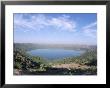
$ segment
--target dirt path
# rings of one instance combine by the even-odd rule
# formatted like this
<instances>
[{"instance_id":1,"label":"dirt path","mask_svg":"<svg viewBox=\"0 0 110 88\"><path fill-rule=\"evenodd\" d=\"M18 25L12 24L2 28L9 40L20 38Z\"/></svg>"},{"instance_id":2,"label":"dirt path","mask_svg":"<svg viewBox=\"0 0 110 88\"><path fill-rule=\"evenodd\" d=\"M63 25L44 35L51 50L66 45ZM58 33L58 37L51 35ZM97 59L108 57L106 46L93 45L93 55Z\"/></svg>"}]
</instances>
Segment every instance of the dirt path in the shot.
<instances>
[{"instance_id":1,"label":"dirt path","mask_svg":"<svg viewBox=\"0 0 110 88\"><path fill-rule=\"evenodd\" d=\"M74 63L69 63L71 64L63 64L51 66L54 68L64 68L71 69L69 68L76 69L74 68L78 69L79 68L84 69L88 69L89 67L85 65L82 65Z\"/></svg>"}]
</instances>

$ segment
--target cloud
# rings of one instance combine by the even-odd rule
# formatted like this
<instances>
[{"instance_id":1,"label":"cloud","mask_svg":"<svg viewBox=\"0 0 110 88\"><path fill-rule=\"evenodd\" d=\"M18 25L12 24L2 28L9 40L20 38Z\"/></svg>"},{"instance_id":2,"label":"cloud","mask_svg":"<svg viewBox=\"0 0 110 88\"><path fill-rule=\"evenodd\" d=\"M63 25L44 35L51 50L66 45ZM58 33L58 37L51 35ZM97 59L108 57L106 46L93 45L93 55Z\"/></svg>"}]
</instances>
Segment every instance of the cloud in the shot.
<instances>
[{"instance_id":1,"label":"cloud","mask_svg":"<svg viewBox=\"0 0 110 88\"><path fill-rule=\"evenodd\" d=\"M22 14L17 14L16 16L15 14L14 21L15 30L18 29L23 29L24 31L27 30L38 30L45 27L43 26L46 25L45 19L46 20L44 16L42 15L38 15L37 17L35 16L31 16L29 15L30 18L26 17L28 18L24 18L24 15Z\"/></svg>"},{"instance_id":2,"label":"cloud","mask_svg":"<svg viewBox=\"0 0 110 88\"><path fill-rule=\"evenodd\" d=\"M95 30L90 29L86 29L84 32L86 36L94 38L96 38L96 35L97 31Z\"/></svg>"},{"instance_id":3,"label":"cloud","mask_svg":"<svg viewBox=\"0 0 110 88\"><path fill-rule=\"evenodd\" d=\"M56 17L48 17L47 15L43 14L33 14L35 15L29 14L15 14L14 19L14 27L16 31L16 29L31 30L41 30L46 28L47 27L53 27L55 29L59 30L74 31L76 27L76 23L72 20L68 18L71 18L69 16L64 14Z\"/></svg>"},{"instance_id":4,"label":"cloud","mask_svg":"<svg viewBox=\"0 0 110 88\"><path fill-rule=\"evenodd\" d=\"M83 27L83 29L88 29L93 27L97 25L97 22L92 22L94 23L90 23L90 24Z\"/></svg>"},{"instance_id":5,"label":"cloud","mask_svg":"<svg viewBox=\"0 0 110 88\"><path fill-rule=\"evenodd\" d=\"M82 28L83 30L84 35L88 37L96 38L97 34L97 22L92 22L94 23L90 23L90 24L85 26Z\"/></svg>"},{"instance_id":6,"label":"cloud","mask_svg":"<svg viewBox=\"0 0 110 88\"><path fill-rule=\"evenodd\" d=\"M70 31L74 31L76 27L76 23L72 21L70 21L70 20L63 16L62 17L54 18L51 19L49 23L53 26L57 27L57 29Z\"/></svg>"}]
</instances>

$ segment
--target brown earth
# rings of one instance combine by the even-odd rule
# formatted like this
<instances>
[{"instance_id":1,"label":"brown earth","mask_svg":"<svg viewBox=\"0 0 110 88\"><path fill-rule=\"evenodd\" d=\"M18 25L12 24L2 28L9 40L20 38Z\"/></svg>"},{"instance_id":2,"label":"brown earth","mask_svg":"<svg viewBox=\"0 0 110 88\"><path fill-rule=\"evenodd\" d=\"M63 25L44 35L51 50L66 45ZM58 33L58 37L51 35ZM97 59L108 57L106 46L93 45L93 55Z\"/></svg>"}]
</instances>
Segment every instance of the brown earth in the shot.
<instances>
[{"instance_id":1,"label":"brown earth","mask_svg":"<svg viewBox=\"0 0 110 88\"><path fill-rule=\"evenodd\" d=\"M72 63L68 64L60 64L52 66L54 68L64 68L71 69L69 68L76 69L80 69L78 68L85 69L91 68L89 66L77 64L75 63Z\"/></svg>"}]
</instances>

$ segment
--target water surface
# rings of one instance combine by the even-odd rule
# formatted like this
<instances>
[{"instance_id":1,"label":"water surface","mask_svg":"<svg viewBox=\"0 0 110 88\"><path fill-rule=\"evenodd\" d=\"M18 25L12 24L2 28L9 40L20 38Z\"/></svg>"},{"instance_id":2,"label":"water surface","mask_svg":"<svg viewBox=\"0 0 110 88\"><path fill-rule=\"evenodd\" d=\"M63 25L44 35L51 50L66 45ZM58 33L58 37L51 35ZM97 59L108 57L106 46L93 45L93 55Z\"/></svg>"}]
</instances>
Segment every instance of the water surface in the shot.
<instances>
[{"instance_id":1,"label":"water surface","mask_svg":"<svg viewBox=\"0 0 110 88\"><path fill-rule=\"evenodd\" d=\"M52 59L50 60L55 59L62 59L75 56L80 56L83 52L84 54L84 50L73 50L59 49L36 49L34 50L28 51L27 53L33 56L39 56L46 59Z\"/></svg>"}]
</instances>

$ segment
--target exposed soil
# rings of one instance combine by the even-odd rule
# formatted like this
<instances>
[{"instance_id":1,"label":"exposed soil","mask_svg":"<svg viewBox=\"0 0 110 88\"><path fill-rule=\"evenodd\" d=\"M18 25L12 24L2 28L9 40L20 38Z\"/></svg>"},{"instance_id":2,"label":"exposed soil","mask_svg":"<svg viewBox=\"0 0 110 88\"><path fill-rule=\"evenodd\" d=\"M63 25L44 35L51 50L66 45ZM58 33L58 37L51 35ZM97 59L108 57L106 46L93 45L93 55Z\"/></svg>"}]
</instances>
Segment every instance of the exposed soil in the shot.
<instances>
[{"instance_id":1,"label":"exposed soil","mask_svg":"<svg viewBox=\"0 0 110 88\"><path fill-rule=\"evenodd\" d=\"M74 69L81 68L82 69L86 69L91 68L89 66L77 64L76 63L72 63L70 64L60 64L52 66L54 68L64 68L71 69L69 68Z\"/></svg>"},{"instance_id":2,"label":"exposed soil","mask_svg":"<svg viewBox=\"0 0 110 88\"><path fill-rule=\"evenodd\" d=\"M22 70L14 69L14 75L63 75L67 74L72 71L74 73L72 74L79 75L84 75L84 74L88 75L92 73L88 72L87 73L83 70L91 68L89 67L91 66L82 65L74 63L69 63L71 64L63 64L53 65L52 67L48 68L44 71L36 71L36 69L35 69L32 71L26 70Z\"/></svg>"}]
</instances>

